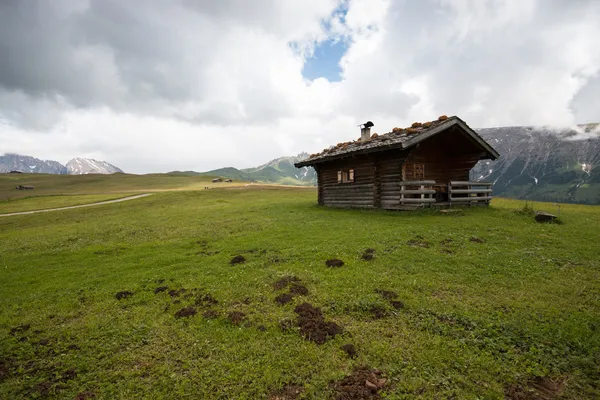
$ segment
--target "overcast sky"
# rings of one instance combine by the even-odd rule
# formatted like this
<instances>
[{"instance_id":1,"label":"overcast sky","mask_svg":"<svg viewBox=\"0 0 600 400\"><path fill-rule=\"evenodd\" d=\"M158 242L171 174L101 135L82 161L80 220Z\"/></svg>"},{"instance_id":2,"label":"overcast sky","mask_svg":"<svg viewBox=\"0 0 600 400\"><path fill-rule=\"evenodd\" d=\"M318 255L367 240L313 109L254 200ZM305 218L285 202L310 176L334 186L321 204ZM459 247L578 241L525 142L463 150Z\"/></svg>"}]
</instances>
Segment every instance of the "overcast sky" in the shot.
<instances>
[{"instance_id":1,"label":"overcast sky","mask_svg":"<svg viewBox=\"0 0 600 400\"><path fill-rule=\"evenodd\" d=\"M386 132L397 126L434 119L441 114L458 115L474 128L510 125L541 125L564 126L600 120L600 0L590 0L252 0L0 0L0 153L13 152L64 162L76 156L107 160L128 172L137 173L189 170L203 171L224 166L251 167L280 156L315 151L359 136L358 124L372 119L375 132Z\"/></svg>"}]
</instances>

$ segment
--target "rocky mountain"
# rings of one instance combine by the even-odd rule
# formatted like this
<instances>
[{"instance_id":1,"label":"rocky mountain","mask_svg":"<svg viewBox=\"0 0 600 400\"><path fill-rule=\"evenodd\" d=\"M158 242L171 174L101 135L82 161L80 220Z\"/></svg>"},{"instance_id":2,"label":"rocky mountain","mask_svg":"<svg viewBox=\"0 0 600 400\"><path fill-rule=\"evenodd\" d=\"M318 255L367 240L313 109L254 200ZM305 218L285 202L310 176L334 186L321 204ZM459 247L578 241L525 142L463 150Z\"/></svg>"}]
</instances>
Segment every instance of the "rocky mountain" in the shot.
<instances>
[{"instance_id":1,"label":"rocky mountain","mask_svg":"<svg viewBox=\"0 0 600 400\"><path fill-rule=\"evenodd\" d=\"M478 133L500 153L501 157L495 161L482 161L472 170L471 179L494 182L493 194L499 196L544 201L571 202L589 204L600 204L600 124L577 125L574 129L554 129L546 127L510 127L478 129Z\"/></svg>"},{"instance_id":2,"label":"rocky mountain","mask_svg":"<svg viewBox=\"0 0 600 400\"><path fill-rule=\"evenodd\" d=\"M75 175L84 174L110 174L123 171L117 167L107 162L83 158L75 158L69 161L66 166L56 161L46 160L42 160L28 156L8 153L0 157L0 173L4 172L17 171L25 173L71 174Z\"/></svg>"},{"instance_id":3,"label":"rocky mountain","mask_svg":"<svg viewBox=\"0 0 600 400\"><path fill-rule=\"evenodd\" d=\"M117 167L105 161L100 161L92 159L82 158L74 158L67 163L66 166L68 173L73 175L92 174L110 174L120 172L122 173L123 171Z\"/></svg>"},{"instance_id":4,"label":"rocky mountain","mask_svg":"<svg viewBox=\"0 0 600 400\"><path fill-rule=\"evenodd\" d=\"M219 176L220 177L253 182L276 183L276 184L309 186L316 184L316 173L314 169L310 167L306 167L298 169L294 167L294 163L306 159L309 153L301 153L296 156L282 157L273 160L267 163L254 168L238 169L231 167L223 168L200 173L199 175Z\"/></svg>"},{"instance_id":5,"label":"rocky mountain","mask_svg":"<svg viewBox=\"0 0 600 400\"><path fill-rule=\"evenodd\" d=\"M0 172L20 171L24 173L37 173L60 174L68 174L67 168L58 162L49 160L41 160L33 157L8 153L0 157Z\"/></svg>"}]
</instances>

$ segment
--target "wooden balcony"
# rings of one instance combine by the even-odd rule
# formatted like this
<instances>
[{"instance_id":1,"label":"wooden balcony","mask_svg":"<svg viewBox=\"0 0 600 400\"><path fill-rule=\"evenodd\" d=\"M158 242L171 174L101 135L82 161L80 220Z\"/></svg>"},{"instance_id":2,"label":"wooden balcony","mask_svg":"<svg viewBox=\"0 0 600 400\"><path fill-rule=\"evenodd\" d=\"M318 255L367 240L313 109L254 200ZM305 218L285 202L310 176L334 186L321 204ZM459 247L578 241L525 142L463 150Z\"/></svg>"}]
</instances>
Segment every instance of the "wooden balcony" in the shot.
<instances>
[{"instance_id":1,"label":"wooden balcony","mask_svg":"<svg viewBox=\"0 0 600 400\"><path fill-rule=\"evenodd\" d=\"M400 188L400 195L398 205L393 207L385 207L389 209L413 209L427 207L477 206L478 205L487 206L492 198L491 194L492 190L492 183L486 182L452 181L447 184L439 184L432 180L425 180L423 181L405 181L399 182Z\"/></svg>"}]
</instances>

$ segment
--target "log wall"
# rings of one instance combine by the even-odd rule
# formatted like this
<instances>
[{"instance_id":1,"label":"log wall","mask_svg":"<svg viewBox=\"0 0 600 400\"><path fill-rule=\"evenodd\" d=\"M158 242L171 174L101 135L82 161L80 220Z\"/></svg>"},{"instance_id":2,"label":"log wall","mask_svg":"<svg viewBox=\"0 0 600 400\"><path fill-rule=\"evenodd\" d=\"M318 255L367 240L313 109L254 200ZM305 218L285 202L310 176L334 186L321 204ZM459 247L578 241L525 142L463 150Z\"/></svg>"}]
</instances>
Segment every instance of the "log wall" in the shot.
<instances>
[{"instance_id":1,"label":"log wall","mask_svg":"<svg viewBox=\"0 0 600 400\"><path fill-rule=\"evenodd\" d=\"M335 207L344 207L375 208L374 192L375 190L374 178L375 174L375 164L373 156L362 156L349 158L320 165L318 174L319 184L320 204ZM341 169L354 169L354 182L350 183L338 183L338 171Z\"/></svg>"}]
</instances>

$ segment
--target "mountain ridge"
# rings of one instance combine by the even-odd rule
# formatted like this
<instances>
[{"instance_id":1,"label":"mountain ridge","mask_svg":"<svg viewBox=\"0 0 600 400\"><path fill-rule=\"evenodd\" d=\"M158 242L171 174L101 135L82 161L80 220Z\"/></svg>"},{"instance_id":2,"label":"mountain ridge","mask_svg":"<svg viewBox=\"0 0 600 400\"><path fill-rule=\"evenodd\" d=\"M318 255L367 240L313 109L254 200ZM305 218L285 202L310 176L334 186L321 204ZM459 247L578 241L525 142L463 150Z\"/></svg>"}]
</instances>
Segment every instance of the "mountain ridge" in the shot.
<instances>
[{"instance_id":1,"label":"mountain ridge","mask_svg":"<svg viewBox=\"0 0 600 400\"><path fill-rule=\"evenodd\" d=\"M72 159L64 165L55 160L43 160L30 156L13 153L5 153L0 159L0 173L5 172L17 171L25 173L38 173L61 174L79 175L86 174L110 174L123 171L119 168L105 161L99 161L94 159L77 157Z\"/></svg>"}]
</instances>

